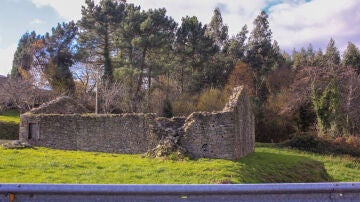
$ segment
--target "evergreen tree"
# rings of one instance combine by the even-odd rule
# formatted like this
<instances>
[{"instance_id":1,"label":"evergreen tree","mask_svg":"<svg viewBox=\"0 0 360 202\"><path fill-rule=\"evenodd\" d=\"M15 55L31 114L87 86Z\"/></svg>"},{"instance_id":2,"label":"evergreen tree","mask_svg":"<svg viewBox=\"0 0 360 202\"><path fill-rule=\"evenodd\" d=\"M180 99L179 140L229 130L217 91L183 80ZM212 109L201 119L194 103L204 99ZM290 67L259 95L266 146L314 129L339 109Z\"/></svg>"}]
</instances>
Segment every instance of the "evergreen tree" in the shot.
<instances>
[{"instance_id":1,"label":"evergreen tree","mask_svg":"<svg viewBox=\"0 0 360 202\"><path fill-rule=\"evenodd\" d=\"M35 41L40 39L40 37L41 36L37 35L34 31L30 33L26 33L20 38L17 49L14 55L13 62L13 64L11 72L11 77L14 78L22 77L25 75L21 75L21 72L25 72L30 70L32 66L34 58L33 57L33 50L32 46Z\"/></svg>"},{"instance_id":2,"label":"evergreen tree","mask_svg":"<svg viewBox=\"0 0 360 202\"><path fill-rule=\"evenodd\" d=\"M80 28L80 33L79 42L85 52L89 52L89 50L95 50L98 63L104 66L104 77L109 79L113 79L113 65L112 58L113 44L115 35L115 31L121 27L120 24L122 22L124 15L125 4L123 1L101 0L99 4L96 6L93 0L85 0L86 6L82 6L82 17L78 24Z\"/></svg>"},{"instance_id":3,"label":"evergreen tree","mask_svg":"<svg viewBox=\"0 0 360 202\"><path fill-rule=\"evenodd\" d=\"M269 28L268 15L263 10L253 22L254 26L249 38L247 46L248 47L246 55L246 61L250 66L257 74L262 75L266 74L267 72L271 70L272 62L271 58L272 46L272 33L270 27Z\"/></svg>"},{"instance_id":4,"label":"evergreen tree","mask_svg":"<svg viewBox=\"0 0 360 202\"><path fill-rule=\"evenodd\" d=\"M272 67L274 63L272 44L272 33L270 29L268 20L268 16L263 10L253 22L254 27L251 33L247 44L246 61L252 69L254 73L254 77L255 95L256 99L258 100L256 104L259 108L260 111L267 98L269 91L266 85L267 76L268 72L272 70ZM261 112L258 113L261 114Z\"/></svg>"},{"instance_id":5,"label":"evergreen tree","mask_svg":"<svg viewBox=\"0 0 360 202\"><path fill-rule=\"evenodd\" d=\"M178 78L180 85L180 91L184 93L185 87L185 83L191 84L186 81L192 81L191 85L192 91L196 91L200 90L203 83L204 76L205 70L206 62L208 62L210 57L219 51L218 50L213 40L205 35L206 27L201 24L195 16L191 17L187 16L188 17L182 18L182 22L176 33L175 49L178 56L179 64L179 74ZM191 79L185 78L190 75Z\"/></svg>"},{"instance_id":6,"label":"evergreen tree","mask_svg":"<svg viewBox=\"0 0 360 202\"><path fill-rule=\"evenodd\" d=\"M145 99L147 102L147 111L150 108L149 103L152 87L152 81L159 73L163 73L163 69L167 62L163 57L163 55L167 55L171 50L177 25L174 20L166 15L166 9L151 9L145 12L140 10L140 7L135 6L132 4L127 4L125 10L124 18L121 24L122 29L118 29L115 45L117 52L116 58L118 62L118 68L115 69L115 73L118 79L129 86L129 93L131 96L133 107L132 111L138 111L138 104ZM144 84L146 84L147 95L144 94Z\"/></svg>"},{"instance_id":7,"label":"evergreen tree","mask_svg":"<svg viewBox=\"0 0 360 202\"><path fill-rule=\"evenodd\" d=\"M334 39L331 38L328 44L325 55L324 56L325 61L326 59L326 64L328 67L329 68L334 68L340 64L340 54L337 48L336 48Z\"/></svg>"},{"instance_id":8,"label":"evergreen tree","mask_svg":"<svg viewBox=\"0 0 360 202\"><path fill-rule=\"evenodd\" d=\"M147 78L147 82L148 96L150 96L151 86L151 81L153 77L154 71L154 67L157 67L149 63L149 58L147 63L146 59L151 55L153 57L159 57L165 50L169 51L170 46L174 37L175 28L177 26L174 20L166 15L166 9L157 9L151 10L151 9L146 12L146 18L140 25L140 33L132 42L135 46L135 48L140 50L141 54L140 62L139 67L140 75L138 80L137 89L135 93L135 98L138 99L141 87L143 82L143 78L146 67Z\"/></svg>"},{"instance_id":9,"label":"evergreen tree","mask_svg":"<svg viewBox=\"0 0 360 202\"><path fill-rule=\"evenodd\" d=\"M281 51L277 41L275 40L274 40L272 45L271 52L272 50L270 58L272 59L271 64L272 62L272 70L275 70L279 68L285 63L285 59L281 53Z\"/></svg>"},{"instance_id":10,"label":"evergreen tree","mask_svg":"<svg viewBox=\"0 0 360 202\"><path fill-rule=\"evenodd\" d=\"M48 57L47 61L47 65L44 67L43 71L50 85L53 89L59 93L64 94L73 94L75 91L75 86L74 82L70 68L74 63L75 47L74 40L77 35L78 31L77 27L73 21L68 23L58 24L57 27L53 28L51 34L46 34L44 43L46 48L46 54L43 54Z\"/></svg>"},{"instance_id":11,"label":"evergreen tree","mask_svg":"<svg viewBox=\"0 0 360 202\"><path fill-rule=\"evenodd\" d=\"M128 90L130 109L133 112L138 110L138 102L140 102L136 100L139 94L137 91L137 96L135 96L137 90L141 90L137 88L140 75L140 63L142 54L140 49L135 46L139 44L135 42L141 33L140 25L146 18L146 13L141 11L140 6L136 6L133 4L125 4L124 17L121 23L121 29L117 29L115 37L114 45L117 53L116 55L117 67L114 71L115 78L120 80L123 85L125 85ZM143 71L140 76L143 77ZM143 83L141 81L140 85Z\"/></svg>"},{"instance_id":12,"label":"evergreen tree","mask_svg":"<svg viewBox=\"0 0 360 202\"><path fill-rule=\"evenodd\" d=\"M298 69L303 67L307 65L308 65L308 61L307 60L308 56L307 55L307 50L306 52L305 48L301 48L300 52L298 52L294 49L292 54L293 56L293 67L294 69Z\"/></svg>"},{"instance_id":13,"label":"evergreen tree","mask_svg":"<svg viewBox=\"0 0 360 202\"><path fill-rule=\"evenodd\" d=\"M219 51L209 55L209 59L206 63L202 72L196 72L201 74L197 78L198 89L201 90L200 88L222 88L225 84L228 76L232 70L235 63L237 57L240 57L244 42L242 38L244 36L239 36L238 42L235 37L232 41L232 45L231 50L233 55L229 55L229 50L230 42L228 38L228 26L224 25L220 10L219 8L216 8L210 22L207 26L205 33L205 37L206 36L213 40L214 45Z\"/></svg>"},{"instance_id":14,"label":"evergreen tree","mask_svg":"<svg viewBox=\"0 0 360 202\"><path fill-rule=\"evenodd\" d=\"M134 42L137 37L139 37L141 31L140 28L141 23L146 20L146 16L145 12L142 12L140 6L136 6L133 4L126 4L124 13L124 17L121 23L121 29L117 29L117 31L115 34L115 39L114 44L117 52L116 59L118 63L118 67L132 69L136 69L139 64L140 60L138 50L136 50Z\"/></svg>"},{"instance_id":15,"label":"evergreen tree","mask_svg":"<svg viewBox=\"0 0 360 202\"><path fill-rule=\"evenodd\" d=\"M353 43L349 42L347 47L345 51L344 50L343 60L342 62L344 66L349 66L355 69L355 70L359 75L360 73L360 52L359 50Z\"/></svg>"},{"instance_id":16,"label":"evergreen tree","mask_svg":"<svg viewBox=\"0 0 360 202\"><path fill-rule=\"evenodd\" d=\"M228 40L228 26L223 24L223 21L220 9L218 8L217 7L214 11L213 17L212 17L210 22L207 27L205 34L207 36L213 39L215 43L219 48L221 50L223 50Z\"/></svg>"},{"instance_id":17,"label":"evergreen tree","mask_svg":"<svg viewBox=\"0 0 360 202\"><path fill-rule=\"evenodd\" d=\"M243 25L242 29L235 37L231 38L226 49L227 54L233 59L233 63L236 63L237 60L244 60L246 48L246 44L245 44L247 37L248 32L247 25Z\"/></svg>"},{"instance_id":18,"label":"evergreen tree","mask_svg":"<svg viewBox=\"0 0 360 202\"><path fill-rule=\"evenodd\" d=\"M282 58L284 58L284 61L287 67L291 67L292 66L292 62L291 55L285 51L283 51L282 54Z\"/></svg>"},{"instance_id":19,"label":"evergreen tree","mask_svg":"<svg viewBox=\"0 0 360 202\"><path fill-rule=\"evenodd\" d=\"M308 66L314 66L315 59L315 55L312 44L310 43L308 46L306 51L307 63Z\"/></svg>"},{"instance_id":20,"label":"evergreen tree","mask_svg":"<svg viewBox=\"0 0 360 202\"><path fill-rule=\"evenodd\" d=\"M316 56L313 49L312 44L309 44L306 50L303 46L303 48L301 48L300 52L297 52L294 48L293 55L293 68L297 69L300 68L307 66L312 66L316 65ZM322 55L322 52L319 52L320 55L318 56Z\"/></svg>"},{"instance_id":21,"label":"evergreen tree","mask_svg":"<svg viewBox=\"0 0 360 202\"><path fill-rule=\"evenodd\" d=\"M314 66L321 66L321 67L325 65L325 57L321 48L319 48L315 55L314 60Z\"/></svg>"}]
</instances>

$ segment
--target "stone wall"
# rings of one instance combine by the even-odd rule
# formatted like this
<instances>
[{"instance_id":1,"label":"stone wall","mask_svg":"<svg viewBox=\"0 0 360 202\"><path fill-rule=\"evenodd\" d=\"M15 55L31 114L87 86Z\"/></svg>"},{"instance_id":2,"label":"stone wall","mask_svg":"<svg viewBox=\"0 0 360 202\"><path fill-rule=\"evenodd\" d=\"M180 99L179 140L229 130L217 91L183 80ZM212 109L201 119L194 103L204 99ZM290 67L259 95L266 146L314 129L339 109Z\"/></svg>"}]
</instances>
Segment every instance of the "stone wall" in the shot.
<instances>
[{"instance_id":1,"label":"stone wall","mask_svg":"<svg viewBox=\"0 0 360 202\"><path fill-rule=\"evenodd\" d=\"M187 149L189 153L197 157L203 157L229 159L238 159L254 151L255 141L255 123L250 101L246 95L242 86L234 89L233 95L230 98L223 111L210 113L208 112L195 112L190 115L185 122L184 129L184 135L180 140L182 145Z\"/></svg>"},{"instance_id":2,"label":"stone wall","mask_svg":"<svg viewBox=\"0 0 360 202\"><path fill-rule=\"evenodd\" d=\"M35 146L42 146L56 149L75 150L109 152L130 154L133 153L143 153L150 149L154 148L160 140L162 138L154 133L152 127L155 127L155 114L132 114L110 115L75 115L68 114L64 115L56 114L40 114L36 115L32 114L21 114L20 133L20 140L27 142Z\"/></svg>"},{"instance_id":3,"label":"stone wall","mask_svg":"<svg viewBox=\"0 0 360 202\"><path fill-rule=\"evenodd\" d=\"M175 117L171 119L156 116L156 114L129 114L107 115L81 114L66 114L71 111L78 112L74 103L70 102L71 110L55 111L58 112L63 112L63 114L28 113L21 115L20 130L20 140L31 144L35 146L42 146L56 149L77 150L122 153L131 154L144 153L156 147L160 141L170 137L175 137L180 147L185 148L190 156L197 158L201 157L212 158L219 158L236 160L254 151L255 138L254 123L254 116L251 110L250 102L245 93L242 87L234 88L234 93L223 111L215 112L211 113L207 112L194 112L188 117ZM47 107L43 107L42 111L51 111L51 106L61 106L56 102L53 103Z\"/></svg>"},{"instance_id":4,"label":"stone wall","mask_svg":"<svg viewBox=\"0 0 360 202\"><path fill-rule=\"evenodd\" d=\"M249 153L253 152L255 147L255 119L252 110L250 101L246 94L243 86L240 86L233 89L233 95L229 99L229 101L224 108L223 111L229 111L233 112L234 116L234 126L235 132L234 130L235 136L235 140L234 144L239 146L235 146L234 154L237 158L243 156L247 155Z\"/></svg>"},{"instance_id":5,"label":"stone wall","mask_svg":"<svg viewBox=\"0 0 360 202\"><path fill-rule=\"evenodd\" d=\"M213 113L199 112L195 112L190 115L186 121L184 128L184 134L180 141L181 145L186 148L189 153L196 157L208 157L213 158L234 159L234 143L235 139L234 130L234 118L232 112L217 112Z\"/></svg>"}]
</instances>

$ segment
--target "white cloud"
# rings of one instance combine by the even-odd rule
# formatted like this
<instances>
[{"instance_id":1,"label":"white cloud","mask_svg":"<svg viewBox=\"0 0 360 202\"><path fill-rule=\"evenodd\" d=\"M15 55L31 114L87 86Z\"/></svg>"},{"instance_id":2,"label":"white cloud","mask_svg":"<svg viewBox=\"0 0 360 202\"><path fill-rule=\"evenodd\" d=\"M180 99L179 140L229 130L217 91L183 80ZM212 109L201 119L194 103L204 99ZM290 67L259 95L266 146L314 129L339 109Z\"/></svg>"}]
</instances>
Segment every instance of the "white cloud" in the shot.
<instances>
[{"instance_id":1,"label":"white cloud","mask_svg":"<svg viewBox=\"0 0 360 202\"><path fill-rule=\"evenodd\" d=\"M17 46L17 44L13 44L4 49L0 48L0 75L5 75L5 76L11 72L11 71L13 56L16 50Z\"/></svg>"},{"instance_id":2,"label":"white cloud","mask_svg":"<svg viewBox=\"0 0 360 202\"><path fill-rule=\"evenodd\" d=\"M81 18L81 6L84 4L85 0L32 0L33 3L38 7L46 6L50 6L54 8L59 14L59 15L67 20L77 20ZM98 0L94 2L99 2L99 0Z\"/></svg>"},{"instance_id":3,"label":"white cloud","mask_svg":"<svg viewBox=\"0 0 360 202\"><path fill-rule=\"evenodd\" d=\"M275 6L270 9L270 25L272 29L274 38L277 40L282 48L289 50L295 47L299 49L303 46L307 47L307 44L312 43L317 47L325 48L330 38L334 38L339 48L343 50L348 40L359 40L357 36L360 30L357 26L360 22L360 13L359 15L360 6L359 1L355 0L330 1L326 0L313 0L313 1L299 5L287 3L286 2ZM354 43L358 43L359 41L353 41Z\"/></svg>"},{"instance_id":4,"label":"white cloud","mask_svg":"<svg viewBox=\"0 0 360 202\"><path fill-rule=\"evenodd\" d=\"M43 20L36 18L34 19L30 22L30 25L35 25L44 24L45 22Z\"/></svg>"},{"instance_id":5,"label":"white cloud","mask_svg":"<svg viewBox=\"0 0 360 202\"><path fill-rule=\"evenodd\" d=\"M207 23L209 22L215 8L221 4L226 6L226 11L223 11L223 18L225 23L229 25L231 34L235 34L240 31L243 25L246 24L251 27L252 22L262 9L266 6L267 2L276 1L276 0L234 0L223 1L215 0L209 0L205 2L202 0L159 0L155 1L135 0L128 0L128 3L133 3L136 5L140 5L142 9L159 8L166 7L168 15L174 18L174 20L180 23L181 22L181 18L187 15L192 16L197 16L202 23ZM84 1L64 0L60 1L50 0L31 0L37 7L46 6L51 6L63 17L68 20L77 20L81 18L81 6L84 5ZM100 0L95 0L95 3L99 3Z\"/></svg>"},{"instance_id":6,"label":"white cloud","mask_svg":"<svg viewBox=\"0 0 360 202\"><path fill-rule=\"evenodd\" d=\"M277 0L230 0L226 1L212 0L205 1L201 0L159 0L155 1L135 0L128 0L129 3L133 3L139 5L144 9L165 7L168 11L168 15L172 16L177 22L181 22L181 17L188 15L193 16L197 16L202 23L209 23L214 8L220 4L227 6L222 12L224 22L229 25L229 33L233 35L239 32L244 24L247 24L250 32L252 28L252 23L261 10L272 4L276 4L269 8L269 15L270 27L273 33L273 38L278 41L282 49L290 50L296 48L306 47L309 43L313 44L315 48L325 48L330 38L334 38L337 46L340 50L344 50L349 40L360 46L360 40L358 36L360 29L358 25L360 23L360 5L358 0L344 0L340 1L318 0L313 0L309 2L302 0L284 0L280 2Z\"/></svg>"},{"instance_id":7,"label":"white cloud","mask_svg":"<svg viewBox=\"0 0 360 202\"><path fill-rule=\"evenodd\" d=\"M187 15L192 16L197 16L199 20L203 23L208 23L213 15L213 11L217 6L222 5L226 6L226 10L222 10L222 14L224 23L228 25L230 29L229 31L231 35L234 35L240 31L241 31L242 26L246 24L251 28L252 22L255 18L266 5L268 1L274 1L272 0L240 0L242 1L236 0L221 1L217 0L209 0L205 2L202 0L171 0L173 1L165 0L150 1L138 0L128 0L129 3L133 3L137 5L141 5L142 9L159 8L166 7L168 15L172 16L179 24L181 22L181 18Z\"/></svg>"},{"instance_id":8,"label":"white cloud","mask_svg":"<svg viewBox=\"0 0 360 202\"><path fill-rule=\"evenodd\" d=\"M252 28L252 23L261 10L267 8L270 4L275 4L268 9L270 18L270 26L273 32L273 38L278 41L282 49L290 50L295 47L300 48L310 43L316 48L320 47L325 48L330 38L334 38L338 47L343 50L346 47L347 41L351 41L360 46L360 40L358 36L360 29L357 25L360 24L360 4L358 0L339 0L335 1L323 0L314 0L307 2L304 0L282 0L282 2L278 0L195 0L159 0L155 1L143 0L128 0L128 3L133 3L140 6L144 9L165 7L169 16L173 17L180 24L181 18L187 15L192 16L197 16L202 23L208 23L213 13L213 9L218 6L223 7L222 13L224 22L230 27L229 34L233 35L239 32L244 24L247 24L250 32ZM51 6L63 17L68 20L77 20L81 18L81 7L84 3L84 0L32 0L32 2L38 6ZM95 0L96 4L101 0Z\"/></svg>"},{"instance_id":9,"label":"white cloud","mask_svg":"<svg viewBox=\"0 0 360 202\"><path fill-rule=\"evenodd\" d=\"M251 27L252 22L255 18L266 5L270 0L230 0L225 3L218 0L208 0L205 4L203 0L171 0L173 1L165 0L149 1L141 0L128 0L128 3L133 3L136 5L140 5L142 9L159 8L165 7L169 16L173 17L175 21L181 23L181 18L187 15L192 16L197 16L202 23L208 23L212 17L214 9L221 4L226 6L226 12L223 10L223 19L226 24L229 25L230 30L230 34L234 35L241 30L242 26L246 24ZM81 6L84 5L84 1L64 0L60 1L56 0L31 0L37 7L46 6L51 6L63 17L68 20L79 20L81 17ZM95 0L95 3L99 3L101 0Z\"/></svg>"}]
</instances>

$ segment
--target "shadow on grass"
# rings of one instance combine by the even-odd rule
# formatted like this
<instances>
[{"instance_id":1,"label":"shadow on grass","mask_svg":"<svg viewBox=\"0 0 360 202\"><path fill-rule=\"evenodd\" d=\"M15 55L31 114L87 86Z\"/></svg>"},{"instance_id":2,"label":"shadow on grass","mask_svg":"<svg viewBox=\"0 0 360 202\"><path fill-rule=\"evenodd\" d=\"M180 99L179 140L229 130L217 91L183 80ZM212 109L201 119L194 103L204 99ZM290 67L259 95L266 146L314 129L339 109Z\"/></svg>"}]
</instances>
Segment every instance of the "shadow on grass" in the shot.
<instances>
[{"instance_id":1,"label":"shadow on grass","mask_svg":"<svg viewBox=\"0 0 360 202\"><path fill-rule=\"evenodd\" d=\"M19 138L18 136L19 132L19 123L9 122L4 122L0 121L0 139L7 140L15 140Z\"/></svg>"},{"instance_id":2,"label":"shadow on grass","mask_svg":"<svg viewBox=\"0 0 360 202\"><path fill-rule=\"evenodd\" d=\"M245 183L290 183L323 182L334 181L328 174L325 168L323 163L306 157L294 155L260 151L251 154L248 156L236 162L238 163L237 170L239 181Z\"/></svg>"}]
</instances>

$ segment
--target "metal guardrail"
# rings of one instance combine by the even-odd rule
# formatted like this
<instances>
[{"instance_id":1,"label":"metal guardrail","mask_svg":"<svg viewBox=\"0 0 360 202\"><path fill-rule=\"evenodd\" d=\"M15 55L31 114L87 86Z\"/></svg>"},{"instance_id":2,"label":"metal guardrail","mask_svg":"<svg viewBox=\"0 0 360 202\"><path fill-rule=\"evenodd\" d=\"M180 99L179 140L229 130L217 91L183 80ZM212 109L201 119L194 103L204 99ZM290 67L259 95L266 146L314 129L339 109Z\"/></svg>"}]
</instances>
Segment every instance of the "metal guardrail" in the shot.
<instances>
[{"instance_id":1,"label":"metal guardrail","mask_svg":"<svg viewBox=\"0 0 360 202\"><path fill-rule=\"evenodd\" d=\"M250 184L228 185L85 185L47 184L0 184L0 202L10 202L23 201L21 202L62 201L70 202L77 201L159 201L204 201L208 202L215 201L313 201L360 201L360 183L312 183L290 184L285 183L283 184Z\"/></svg>"}]
</instances>

